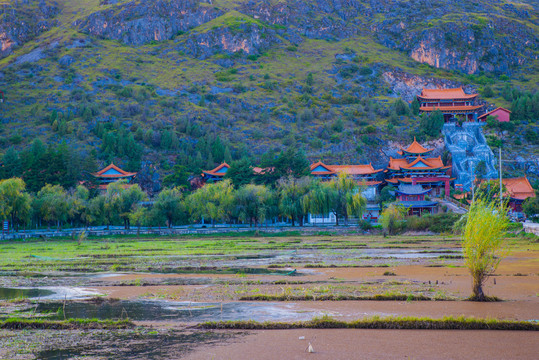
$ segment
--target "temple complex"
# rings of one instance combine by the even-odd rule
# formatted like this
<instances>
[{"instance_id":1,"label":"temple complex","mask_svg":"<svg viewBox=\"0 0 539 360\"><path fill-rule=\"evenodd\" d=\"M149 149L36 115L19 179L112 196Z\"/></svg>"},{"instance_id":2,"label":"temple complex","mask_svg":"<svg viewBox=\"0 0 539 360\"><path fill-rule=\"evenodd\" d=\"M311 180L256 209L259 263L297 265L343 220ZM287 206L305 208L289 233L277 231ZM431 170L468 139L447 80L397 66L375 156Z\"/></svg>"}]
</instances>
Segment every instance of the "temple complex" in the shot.
<instances>
[{"instance_id":1,"label":"temple complex","mask_svg":"<svg viewBox=\"0 0 539 360\"><path fill-rule=\"evenodd\" d=\"M121 169L112 163L98 172L92 174L96 179L99 185L98 186L100 190L106 190L108 184L121 180L127 180L126 188L127 187L131 186L131 182L137 174L136 172L127 172Z\"/></svg>"},{"instance_id":2,"label":"temple complex","mask_svg":"<svg viewBox=\"0 0 539 360\"><path fill-rule=\"evenodd\" d=\"M478 117L478 113L482 106L483 105L476 105L476 98L479 94L466 94L462 88L455 88L451 89L423 89L420 95L417 96L420 106L420 113L428 113L439 110L443 115L446 122L460 118L469 121L476 121Z\"/></svg>"},{"instance_id":3,"label":"temple complex","mask_svg":"<svg viewBox=\"0 0 539 360\"><path fill-rule=\"evenodd\" d=\"M432 195L437 196L449 196L450 192L450 182L454 180L450 176L451 170L451 166L445 166L442 161L441 157L425 157L434 149L427 149L418 143L414 137L413 143L406 148L401 148L400 153L404 158L396 158L390 157L388 168L386 170L386 182L396 187L401 184L410 185L414 185L419 184L430 190Z\"/></svg>"}]
</instances>

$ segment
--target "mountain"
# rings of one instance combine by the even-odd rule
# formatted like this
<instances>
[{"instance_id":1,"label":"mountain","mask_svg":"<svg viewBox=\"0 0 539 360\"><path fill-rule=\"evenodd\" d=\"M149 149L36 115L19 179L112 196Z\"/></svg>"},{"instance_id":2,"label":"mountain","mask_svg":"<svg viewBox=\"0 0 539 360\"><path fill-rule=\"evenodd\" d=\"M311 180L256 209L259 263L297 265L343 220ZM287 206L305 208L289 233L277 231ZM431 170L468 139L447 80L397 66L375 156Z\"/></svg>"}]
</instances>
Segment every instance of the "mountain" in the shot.
<instances>
[{"instance_id":1,"label":"mountain","mask_svg":"<svg viewBox=\"0 0 539 360\"><path fill-rule=\"evenodd\" d=\"M467 92L480 92L489 110L501 106L513 109L514 127L506 129L504 149L511 160L505 170L510 174L526 174L536 178L539 167L537 146L539 106L536 94L538 82L538 2L438 0L382 1L350 0L252 0L63 0L53 1L9 0L0 6L0 88L6 100L0 104L0 147L4 153L11 147L24 150L37 137L47 144L63 143L84 157L94 158L103 163L113 160L131 170L152 169L151 179L161 178L176 162L194 170L209 168L228 157L237 159L247 155L260 162L287 147L303 147L309 159L340 163L369 163L384 167L390 142L407 142L415 135L422 140L437 138L420 127L420 122L399 99L410 101L425 87L464 87Z\"/></svg>"}]
</instances>

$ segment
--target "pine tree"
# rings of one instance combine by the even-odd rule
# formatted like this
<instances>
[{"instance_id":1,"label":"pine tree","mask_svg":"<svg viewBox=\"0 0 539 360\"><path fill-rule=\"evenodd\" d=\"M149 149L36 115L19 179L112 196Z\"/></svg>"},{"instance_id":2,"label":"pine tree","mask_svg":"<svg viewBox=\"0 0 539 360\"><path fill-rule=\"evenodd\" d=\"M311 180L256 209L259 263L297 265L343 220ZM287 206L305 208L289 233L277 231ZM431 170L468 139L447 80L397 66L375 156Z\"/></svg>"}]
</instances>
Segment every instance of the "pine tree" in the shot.
<instances>
[{"instance_id":1,"label":"pine tree","mask_svg":"<svg viewBox=\"0 0 539 360\"><path fill-rule=\"evenodd\" d=\"M232 158L229 147L227 146L225 147L224 158L224 162L228 163L229 165L232 161Z\"/></svg>"}]
</instances>

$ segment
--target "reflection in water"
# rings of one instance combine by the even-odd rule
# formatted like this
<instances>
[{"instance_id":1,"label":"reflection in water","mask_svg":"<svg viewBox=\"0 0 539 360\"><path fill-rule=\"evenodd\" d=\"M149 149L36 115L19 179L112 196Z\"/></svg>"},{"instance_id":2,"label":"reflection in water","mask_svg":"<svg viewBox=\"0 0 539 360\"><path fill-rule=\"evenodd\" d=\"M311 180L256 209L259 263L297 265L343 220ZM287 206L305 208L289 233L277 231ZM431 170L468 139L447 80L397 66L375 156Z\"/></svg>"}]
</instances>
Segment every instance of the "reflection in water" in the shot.
<instances>
[{"instance_id":1,"label":"reflection in water","mask_svg":"<svg viewBox=\"0 0 539 360\"><path fill-rule=\"evenodd\" d=\"M54 292L50 290L34 288L30 289L14 288L10 288L0 287L0 300L7 300L21 298L42 298L54 294Z\"/></svg>"},{"instance_id":2,"label":"reflection in water","mask_svg":"<svg viewBox=\"0 0 539 360\"><path fill-rule=\"evenodd\" d=\"M273 320L306 320L315 316L314 312L303 312L299 313L293 310L291 304L255 303L245 302L219 303L207 303L175 302L155 300L141 300L137 301L91 302L67 302L65 308L65 318L121 319L126 318L137 321L167 321L174 320L192 322L243 320L268 321ZM63 302L43 302L38 305L36 311L43 313L56 313L59 308L63 308ZM64 318L63 314L56 315L60 319Z\"/></svg>"}]
</instances>

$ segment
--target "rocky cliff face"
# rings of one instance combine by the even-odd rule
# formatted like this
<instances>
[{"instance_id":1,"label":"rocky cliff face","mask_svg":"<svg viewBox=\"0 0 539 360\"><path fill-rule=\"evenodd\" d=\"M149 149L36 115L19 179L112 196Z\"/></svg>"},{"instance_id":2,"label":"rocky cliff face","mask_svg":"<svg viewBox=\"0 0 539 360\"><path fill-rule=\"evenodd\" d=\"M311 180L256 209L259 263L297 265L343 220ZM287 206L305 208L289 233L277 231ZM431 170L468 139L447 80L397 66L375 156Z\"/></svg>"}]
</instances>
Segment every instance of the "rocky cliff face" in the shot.
<instances>
[{"instance_id":1,"label":"rocky cliff face","mask_svg":"<svg viewBox=\"0 0 539 360\"><path fill-rule=\"evenodd\" d=\"M178 48L188 54L200 59L205 59L216 54L232 54L238 52L242 52L249 55L257 55L266 50L273 44L281 42L275 31L259 24L255 23L242 23L232 29L226 26L215 27L203 32L194 32L180 39Z\"/></svg>"},{"instance_id":2,"label":"rocky cliff face","mask_svg":"<svg viewBox=\"0 0 539 360\"><path fill-rule=\"evenodd\" d=\"M214 3L210 0L161 0L157 1L142 0L118 3L102 2L102 9L76 24L84 33L117 40L130 45L139 45L155 41L168 40L229 12L233 8L255 20L271 25L278 36L294 44L299 44L306 38L338 40L358 35L372 36L383 45L406 52L414 60L441 68L462 71L469 74L485 71L503 73L511 73L513 69L532 59L537 59L538 40L536 32L527 22L537 25L538 10L536 6L529 5L499 4L490 1L436 0L385 1L367 0L335 0L315 1L293 0L278 2L270 0L239 2ZM250 54L277 42L273 36L267 41L261 41L257 36L268 32L260 26L249 25L242 28L247 33L243 35L227 33L225 26L216 31L188 34L185 42L186 52L198 57L206 57L218 51L232 52L240 50Z\"/></svg>"},{"instance_id":3,"label":"rocky cliff face","mask_svg":"<svg viewBox=\"0 0 539 360\"><path fill-rule=\"evenodd\" d=\"M199 25L203 24L223 14L222 11L198 0L181 0L177 1L167 0L143 0L111 5L107 2L102 2L103 9L92 14L84 20L74 23L80 30L91 35L120 41L130 45L139 45L148 43L152 41L161 41L168 40Z\"/></svg>"},{"instance_id":4,"label":"rocky cliff face","mask_svg":"<svg viewBox=\"0 0 539 360\"><path fill-rule=\"evenodd\" d=\"M291 1L275 3L267 0L255 3L250 1L241 7L243 12L268 23L286 26L285 37L295 39L300 35L309 38L340 39L359 34L372 36L385 46L403 51L415 60L440 68L463 71L469 74L485 71L509 73L516 67L531 59L537 59L538 40L536 32L533 28L521 22L520 18L531 20L535 24L538 15L537 8L524 4L518 7L511 4L505 4L499 8L496 3L485 1L469 2L460 0L444 1L435 0L381 1L338 0L306 2L302 1Z\"/></svg>"},{"instance_id":5,"label":"rocky cliff face","mask_svg":"<svg viewBox=\"0 0 539 360\"><path fill-rule=\"evenodd\" d=\"M36 1L25 0L23 1L14 1L0 5L0 58L5 57L12 53L14 49L33 39L39 34L47 31L56 24L53 18L57 15L58 9L54 2L42 0Z\"/></svg>"},{"instance_id":6,"label":"rocky cliff face","mask_svg":"<svg viewBox=\"0 0 539 360\"><path fill-rule=\"evenodd\" d=\"M440 22L431 28L420 30L415 30L405 35L404 40L398 48L409 53L414 60L440 68L459 70L469 74L477 73L483 71L502 73L510 73L513 69L528 60L537 58L536 52L538 44L538 40L532 29L518 22L499 17L495 17L487 21L481 22L463 18L458 19L453 22Z\"/></svg>"}]
</instances>

